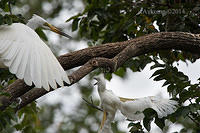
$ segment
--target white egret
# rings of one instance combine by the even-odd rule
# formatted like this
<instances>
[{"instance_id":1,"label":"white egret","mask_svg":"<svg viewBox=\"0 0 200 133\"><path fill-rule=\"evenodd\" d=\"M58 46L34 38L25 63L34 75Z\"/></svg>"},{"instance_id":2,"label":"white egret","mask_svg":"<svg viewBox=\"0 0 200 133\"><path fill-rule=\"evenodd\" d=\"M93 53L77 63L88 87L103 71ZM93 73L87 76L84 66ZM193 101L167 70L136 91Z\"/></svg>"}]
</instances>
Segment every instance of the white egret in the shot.
<instances>
[{"instance_id":1,"label":"white egret","mask_svg":"<svg viewBox=\"0 0 200 133\"><path fill-rule=\"evenodd\" d=\"M100 97L101 107L103 110L103 118L99 129L100 133L112 133L111 127L111 123L114 119L117 109L120 105L120 101L119 97L116 96L111 90L107 90L106 87L106 83L103 74L98 75L93 78L98 81L94 84L96 85L97 83L98 87L98 93Z\"/></svg>"},{"instance_id":2,"label":"white egret","mask_svg":"<svg viewBox=\"0 0 200 133\"><path fill-rule=\"evenodd\" d=\"M35 87L39 88L43 88L49 91L51 87L55 89L57 88L57 84L63 87L63 82L70 84L70 82L66 73L56 58L53 54L50 49L40 38L34 30L39 27L43 28L47 30L50 30L61 35L71 38L70 36L62 32L55 27L50 24L45 20L39 16L33 14L33 17L28 21L27 25L20 23L14 23L10 25L4 25L0 26L0 68L7 68L8 66L10 72L16 75L16 77L20 79L24 79L25 83L30 86L34 83Z\"/></svg>"},{"instance_id":3,"label":"white egret","mask_svg":"<svg viewBox=\"0 0 200 133\"><path fill-rule=\"evenodd\" d=\"M103 74L94 77L94 79L98 82L94 84L96 85L97 83L98 87L98 92L100 97L101 105L101 106L103 110L103 118L100 127L100 133L112 133L111 127L111 123L114 119L116 111L120 110L122 114L130 120L142 120L144 117L143 111L148 108L150 108L154 109L157 113L159 118L161 118L170 114L174 112L176 108L177 102L173 100L159 98L151 96L149 97L140 98L134 99L119 97L114 94L111 90L107 90L106 87L106 83Z\"/></svg>"}]
</instances>

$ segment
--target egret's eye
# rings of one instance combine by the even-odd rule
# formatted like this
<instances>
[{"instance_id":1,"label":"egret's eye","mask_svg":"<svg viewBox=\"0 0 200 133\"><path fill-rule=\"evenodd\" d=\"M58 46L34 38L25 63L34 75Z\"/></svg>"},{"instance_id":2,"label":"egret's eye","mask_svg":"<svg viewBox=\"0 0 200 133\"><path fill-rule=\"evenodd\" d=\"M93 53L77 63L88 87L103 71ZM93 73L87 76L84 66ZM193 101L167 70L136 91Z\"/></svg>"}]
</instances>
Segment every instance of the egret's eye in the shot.
<instances>
[{"instance_id":1,"label":"egret's eye","mask_svg":"<svg viewBox=\"0 0 200 133\"><path fill-rule=\"evenodd\" d=\"M93 84L96 85L99 83L97 82L95 83Z\"/></svg>"}]
</instances>

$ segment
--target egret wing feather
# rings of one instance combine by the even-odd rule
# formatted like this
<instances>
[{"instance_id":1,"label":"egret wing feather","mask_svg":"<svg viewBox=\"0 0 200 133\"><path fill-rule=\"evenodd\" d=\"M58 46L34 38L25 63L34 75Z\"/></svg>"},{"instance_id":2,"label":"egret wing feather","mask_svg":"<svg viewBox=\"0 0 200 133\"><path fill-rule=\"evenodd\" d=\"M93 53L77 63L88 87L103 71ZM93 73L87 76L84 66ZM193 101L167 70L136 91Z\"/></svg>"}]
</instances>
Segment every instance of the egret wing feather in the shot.
<instances>
[{"instance_id":1,"label":"egret wing feather","mask_svg":"<svg viewBox=\"0 0 200 133\"><path fill-rule=\"evenodd\" d=\"M46 52L42 53L45 55L41 56L41 63L42 69L41 67L42 71L41 69L42 75L41 74L42 78L42 83L47 90L48 92L50 88L49 89L48 80L48 73L47 72L49 71L48 60L47 61L45 57L49 56L45 54L47 53Z\"/></svg>"},{"instance_id":2,"label":"egret wing feather","mask_svg":"<svg viewBox=\"0 0 200 133\"><path fill-rule=\"evenodd\" d=\"M120 105L119 109L123 115L127 117L128 119L133 120L142 120L144 118L144 114L142 113L145 109L150 108L154 109L157 113L159 118L165 117L169 114L173 113L176 109L176 105L178 104L176 101L172 100L165 99L154 97L150 96L152 97L148 97L140 98L130 101L130 100L123 102L121 102L121 107Z\"/></svg>"},{"instance_id":3,"label":"egret wing feather","mask_svg":"<svg viewBox=\"0 0 200 133\"><path fill-rule=\"evenodd\" d=\"M24 47L24 52L22 58L20 59L24 61L20 61L20 64L17 71L16 75L21 79L23 79L27 66L27 64L29 55L28 51L29 53L29 49L26 47L25 49Z\"/></svg>"},{"instance_id":4,"label":"egret wing feather","mask_svg":"<svg viewBox=\"0 0 200 133\"><path fill-rule=\"evenodd\" d=\"M63 82L62 77L64 75L60 74L62 73L66 75L65 71L63 70L64 71L59 70L63 68L62 67L55 64L53 65L55 68L54 67L56 75L60 75L56 77L56 82L61 86L63 86ZM57 59L54 57L52 57L52 61L55 62Z\"/></svg>"},{"instance_id":5,"label":"egret wing feather","mask_svg":"<svg viewBox=\"0 0 200 133\"><path fill-rule=\"evenodd\" d=\"M6 65L13 74L16 74L17 77L24 80L27 85L32 85L33 82L37 88L41 88L42 87L47 90L49 90L49 84L52 88L56 88L56 81L59 85L63 86L63 82L68 82L66 83L70 84L68 77L64 70L61 66L58 61L49 48L32 29L27 26L23 24L17 23L15 23L9 26L0 26L0 61L2 61L4 65Z\"/></svg>"},{"instance_id":6,"label":"egret wing feather","mask_svg":"<svg viewBox=\"0 0 200 133\"><path fill-rule=\"evenodd\" d=\"M19 49L18 48L17 49L18 45L12 45L14 46L11 45L13 42L9 40L8 39L6 44L10 47L8 48L10 49L4 50L6 52L2 55L2 59L3 57L6 61L11 63L13 59L13 57L14 59ZM3 43L1 42L0 42L1 45Z\"/></svg>"},{"instance_id":7,"label":"egret wing feather","mask_svg":"<svg viewBox=\"0 0 200 133\"><path fill-rule=\"evenodd\" d=\"M33 82L32 77L33 77L31 73L31 62L33 59L34 58L30 56L33 54L28 54L27 56L28 58L26 67L24 76L24 80L27 85L31 86L32 84L32 80ZM27 53L31 53L33 51L31 49L27 49Z\"/></svg>"},{"instance_id":8,"label":"egret wing feather","mask_svg":"<svg viewBox=\"0 0 200 133\"><path fill-rule=\"evenodd\" d=\"M35 50L35 48L33 48L34 52L33 50L33 54L29 55L33 58L32 59L30 63L31 65L30 64L31 69L31 73L34 85L39 88L44 87L46 89L44 84L42 84L41 80L38 80L38 77L43 75L45 73L40 73L42 72L41 69L42 61L40 56L39 58L39 51ZM44 80L46 79L41 79Z\"/></svg>"},{"instance_id":9,"label":"egret wing feather","mask_svg":"<svg viewBox=\"0 0 200 133\"><path fill-rule=\"evenodd\" d=\"M3 40L5 39L1 40L0 41L1 45L2 43L0 51L1 58L5 58L6 60L7 55L11 53L9 52L11 47L11 44L12 42L8 40Z\"/></svg>"},{"instance_id":10,"label":"egret wing feather","mask_svg":"<svg viewBox=\"0 0 200 133\"><path fill-rule=\"evenodd\" d=\"M55 68L53 67L55 67L53 62L51 58L47 58L46 60L48 61L48 64L53 64L53 66L47 66L48 68L48 82L50 86L54 89L58 88L57 87L57 86L54 76L55 78L54 74L54 70L49 67Z\"/></svg>"},{"instance_id":11,"label":"egret wing feather","mask_svg":"<svg viewBox=\"0 0 200 133\"><path fill-rule=\"evenodd\" d=\"M17 77L20 78L17 71L20 69L18 69L20 64L22 60L23 55L25 51L25 49L23 48L19 48L19 49L16 56L15 57L12 62L9 68L10 72L16 74Z\"/></svg>"}]
</instances>

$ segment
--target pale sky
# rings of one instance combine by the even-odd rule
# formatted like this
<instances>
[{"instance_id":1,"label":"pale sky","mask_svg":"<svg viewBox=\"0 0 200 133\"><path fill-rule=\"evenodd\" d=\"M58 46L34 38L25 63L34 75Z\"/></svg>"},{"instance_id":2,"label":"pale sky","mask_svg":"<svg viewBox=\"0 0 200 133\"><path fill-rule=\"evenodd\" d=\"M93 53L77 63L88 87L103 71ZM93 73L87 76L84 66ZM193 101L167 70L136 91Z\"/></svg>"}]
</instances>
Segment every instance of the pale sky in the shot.
<instances>
[{"instance_id":1,"label":"pale sky","mask_svg":"<svg viewBox=\"0 0 200 133\"><path fill-rule=\"evenodd\" d=\"M107 89L111 89L115 94L119 96L132 98L149 96L160 95L166 98L169 98L166 87L162 88L162 81L160 82L156 82L152 80L154 79L149 79L151 75L152 75L154 71L150 71L150 65L146 65L148 66L141 72L136 72L134 73L130 70L127 71L127 74L125 79L121 79L120 77L114 76L112 80L106 82L107 84ZM78 89L76 88L76 84L72 86L65 89L59 89L46 95L38 100L39 105L41 105L46 102L49 103L53 104L59 101L60 101L64 104L64 108L66 113L72 113L76 106L75 102L76 103L79 103L79 100L81 100L81 96ZM61 46L57 46L62 49L60 53L58 54L63 54L67 52L69 48L70 49L77 50L87 47L86 43L87 42L83 40L77 41L73 41L63 38L60 41L60 37L53 33L47 32L49 40L48 44L52 44L50 48L54 48L56 44L58 44L59 41L66 42L66 45ZM56 19L51 20L47 20L49 21L55 25L60 25L64 27L66 26L66 30L64 31L70 35L74 35L77 33L73 33L68 29L70 25L68 23L67 25L63 24L67 19L74 15L75 15L83 9L83 5L79 0L75 0L73 4L77 6L71 10L64 9L59 15ZM180 62L178 68L182 71L189 76L193 83L198 81L197 80L200 76L200 62L199 60L192 64L188 62L188 66L184 63ZM124 120L120 123L124 123L122 128L127 131L127 127L128 123ZM180 130L180 126L176 125L172 127L174 129L169 131L178 131ZM98 98L97 92L95 88L94 92L94 96ZM69 98L74 100L73 104L71 104L71 99L69 102ZM84 79L80 81L80 82L84 82ZM152 133L156 133L152 129ZM65 13L67 12L68 14Z\"/></svg>"}]
</instances>

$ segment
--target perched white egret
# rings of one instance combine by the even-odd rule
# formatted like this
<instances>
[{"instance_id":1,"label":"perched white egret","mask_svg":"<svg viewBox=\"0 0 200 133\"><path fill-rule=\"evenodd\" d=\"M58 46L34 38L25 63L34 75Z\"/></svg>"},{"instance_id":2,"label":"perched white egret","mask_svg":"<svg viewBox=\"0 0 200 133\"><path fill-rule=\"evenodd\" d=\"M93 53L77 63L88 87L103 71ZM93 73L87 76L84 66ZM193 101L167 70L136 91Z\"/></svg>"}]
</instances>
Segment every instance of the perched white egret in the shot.
<instances>
[{"instance_id":1,"label":"perched white egret","mask_svg":"<svg viewBox=\"0 0 200 133\"><path fill-rule=\"evenodd\" d=\"M101 105L101 106L103 110L103 118L100 127L100 133L112 133L111 127L111 123L114 119L116 111L120 110L122 114L130 120L142 120L144 117L143 111L148 108L150 108L154 109L157 113L159 118L161 118L170 114L174 112L178 103L174 100L164 99L152 96L148 97L134 99L128 98L119 97L114 94L111 90L107 90L106 87L106 83L103 74L94 77L94 79L98 82L94 84L96 85L97 83L98 87L98 92L100 97Z\"/></svg>"},{"instance_id":2,"label":"perched white egret","mask_svg":"<svg viewBox=\"0 0 200 133\"><path fill-rule=\"evenodd\" d=\"M100 97L101 107L103 110L103 118L100 127L99 132L102 133L112 133L111 127L111 123L114 119L117 109L120 105L120 101L119 97L116 96L111 90L107 90L106 87L106 83L103 74L101 74L99 75L94 77L95 80L97 80L97 83L96 82L95 85L97 84L98 85L98 93Z\"/></svg>"},{"instance_id":3,"label":"perched white egret","mask_svg":"<svg viewBox=\"0 0 200 133\"><path fill-rule=\"evenodd\" d=\"M66 37L71 38L70 36L62 32L55 27L50 24L45 20L39 16L33 14L33 17L28 21L27 25L20 23L14 23L11 25L4 25L0 26L0 68L4 68L8 67L10 72L16 75L20 79L24 79L25 83L30 86L34 83L35 87L40 88L44 88L49 92L50 86L55 89L57 88L57 82L61 86L63 86L63 82L70 84L70 82L66 73L56 58L53 54L50 49L40 38L34 30L39 27L43 28L47 30L50 30Z\"/></svg>"}]
</instances>

